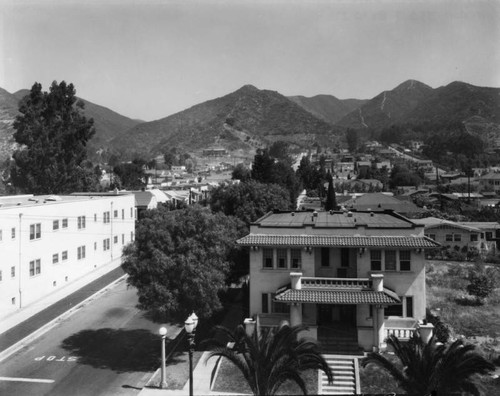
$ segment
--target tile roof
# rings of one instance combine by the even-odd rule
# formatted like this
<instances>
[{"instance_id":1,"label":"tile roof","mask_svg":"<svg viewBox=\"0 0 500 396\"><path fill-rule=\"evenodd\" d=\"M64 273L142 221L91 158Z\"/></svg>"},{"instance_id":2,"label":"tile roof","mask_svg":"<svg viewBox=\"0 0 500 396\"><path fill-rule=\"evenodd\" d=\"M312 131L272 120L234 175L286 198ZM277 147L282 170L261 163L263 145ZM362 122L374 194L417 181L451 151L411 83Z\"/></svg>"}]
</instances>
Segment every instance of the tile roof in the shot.
<instances>
[{"instance_id":1,"label":"tile roof","mask_svg":"<svg viewBox=\"0 0 500 396\"><path fill-rule=\"evenodd\" d=\"M403 236L353 236L331 235L285 235L263 234L250 234L236 241L239 245L248 246L331 246L354 247L391 247L414 248L432 248L439 247L440 244L429 238L425 237Z\"/></svg>"},{"instance_id":2,"label":"tile roof","mask_svg":"<svg viewBox=\"0 0 500 396\"><path fill-rule=\"evenodd\" d=\"M281 302L319 303L322 304L387 304L389 305L400 304L401 302L397 296L385 290L383 292L371 291L323 290L318 290L302 289L298 290L288 289L283 292L275 296L275 300Z\"/></svg>"}]
</instances>

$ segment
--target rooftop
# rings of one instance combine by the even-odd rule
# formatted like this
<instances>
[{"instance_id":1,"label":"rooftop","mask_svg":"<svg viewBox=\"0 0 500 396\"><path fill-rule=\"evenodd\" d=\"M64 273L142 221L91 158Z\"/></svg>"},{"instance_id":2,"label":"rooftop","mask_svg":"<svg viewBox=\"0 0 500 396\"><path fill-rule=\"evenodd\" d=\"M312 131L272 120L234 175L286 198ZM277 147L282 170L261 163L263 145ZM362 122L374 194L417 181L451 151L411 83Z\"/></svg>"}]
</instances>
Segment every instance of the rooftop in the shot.
<instances>
[{"instance_id":1,"label":"rooftop","mask_svg":"<svg viewBox=\"0 0 500 396\"><path fill-rule=\"evenodd\" d=\"M28 207L46 205L58 204L72 202L79 202L91 200L96 200L106 198L113 196L114 197L118 195L128 195L121 192L117 194L113 192L111 193L77 193L69 195L36 195L30 194L22 195L0 196L0 209L4 209L18 207Z\"/></svg>"}]
</instances>

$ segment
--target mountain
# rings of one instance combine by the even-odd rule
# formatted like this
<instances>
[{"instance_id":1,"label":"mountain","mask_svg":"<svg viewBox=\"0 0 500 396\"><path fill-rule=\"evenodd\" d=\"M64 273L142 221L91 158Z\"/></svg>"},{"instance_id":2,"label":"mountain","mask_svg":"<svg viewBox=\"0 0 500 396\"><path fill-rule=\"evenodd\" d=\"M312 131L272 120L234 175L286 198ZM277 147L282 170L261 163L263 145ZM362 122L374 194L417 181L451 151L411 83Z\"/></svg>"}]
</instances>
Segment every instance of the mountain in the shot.
<instances>
[{"instance_id":1,"label":"mountain","mask_svg":"<svg viewBox=\"0 0 500 396\"><path fill-rule=\"evenodd\" d=\"M288 98L315 116L328 122L334 124L341 120L344 116L360 107L367 102L367 100L349 99L341 100L331 95L317 95L312 97L296 96L289 96Z\"/></svg>"},{"instance_id":2,"label":"mountain","mask_svg":"<svg viewBox=\"0 0 500 396\"><path fill-rule=\"evenodd\" d=\"M121 115L105 107L93 103L84 99L78 98L84 102L84 113L87 118L93 118L96 131L96 133L89 143L88 147L89 155L93 158L98 150L110 148L108 143L114 138L121 135L121 134L139 124L141 122ZM12 94L0 88L0 161L9 157L15 149L15 143L13 137L14 130L12 125L18 113L19 101L31 92L26 89L20 90Z\"/></svg>"},{"instance_id":3,"label":"mountain","mask_svg":"<svg viewBox=\"0 0 500 396\"><path fill-rule=\"evenodd\" d=\"M309 147L315 142L322 144L337 138L339 130L326 122L317 118L298 105L277 92L268 90L262 90L250 85L246 85L232 93L194 106L188 109L162 119L137 125L119 138L115 138L111 143L120 150L141 155L161 153L172 147L182 148L191 152L214 146L223 147L230 151L241 150L250 152L263 145L282 140L299 147Z\"/></svg>"},{"instance_id":4,"label":"mountain","mask_svg":"<svg viewBox=\"0 0 500 396\"><path fill-rule=\"evenodd\" d=\"M342 127L358 129L368 128L377 129L389 126L393 124L406 121L405 117L421 103L432 95L433 89L425 84L414 80L409 80L389 91L384 91L357 109L344 116L336 125Z\"/></svg>"}]
</instances>

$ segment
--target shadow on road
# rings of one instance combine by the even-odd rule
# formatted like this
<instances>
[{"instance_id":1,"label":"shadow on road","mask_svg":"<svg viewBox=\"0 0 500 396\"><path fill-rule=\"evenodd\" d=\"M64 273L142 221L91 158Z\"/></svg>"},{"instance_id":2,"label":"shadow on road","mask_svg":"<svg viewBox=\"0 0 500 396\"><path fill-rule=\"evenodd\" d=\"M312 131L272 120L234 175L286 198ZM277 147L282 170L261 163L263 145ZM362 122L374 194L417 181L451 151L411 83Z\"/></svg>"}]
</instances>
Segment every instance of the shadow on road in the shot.
<instances>
[{"instance_id":1,"label":"shadow on road","mask_svg":"<svg viewBox=\"0 0 500 396\"><path fill-rule=\"evenodd\" d=\"M61 346L72 355L78 357L79 363L90 365L97 368L107 368L119 372L126 372L139 371L148 372L153 371L160 365L161 337L147 330L139 329L130 329L132 330L104 328L96 330L83 330L63 340Z\"/></svg>"}]
</instances>

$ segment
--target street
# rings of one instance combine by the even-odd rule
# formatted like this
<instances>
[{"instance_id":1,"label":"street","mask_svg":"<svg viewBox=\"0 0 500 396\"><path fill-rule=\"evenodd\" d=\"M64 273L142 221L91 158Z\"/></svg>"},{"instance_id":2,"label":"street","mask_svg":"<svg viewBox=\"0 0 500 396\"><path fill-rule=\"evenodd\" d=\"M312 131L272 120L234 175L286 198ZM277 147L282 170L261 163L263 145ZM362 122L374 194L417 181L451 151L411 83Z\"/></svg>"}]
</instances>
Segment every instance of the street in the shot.
<instances>
[{"instance_id":1,"label":"street","mask_svg":"<svg viewBox=\"0 0 500 396\"><path fill-rule=\"evenodd\" d=\"M128 289L124 280L116 286L82 308L41 337L0 364L0 395L30 396L35 395L136 395L159 365L160 347L159 324L154 323L135 307L137 300L135 289Z\"/></svg>"}]
</instances>

